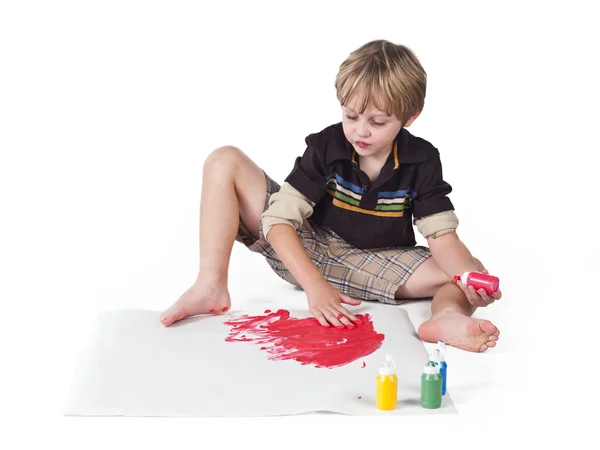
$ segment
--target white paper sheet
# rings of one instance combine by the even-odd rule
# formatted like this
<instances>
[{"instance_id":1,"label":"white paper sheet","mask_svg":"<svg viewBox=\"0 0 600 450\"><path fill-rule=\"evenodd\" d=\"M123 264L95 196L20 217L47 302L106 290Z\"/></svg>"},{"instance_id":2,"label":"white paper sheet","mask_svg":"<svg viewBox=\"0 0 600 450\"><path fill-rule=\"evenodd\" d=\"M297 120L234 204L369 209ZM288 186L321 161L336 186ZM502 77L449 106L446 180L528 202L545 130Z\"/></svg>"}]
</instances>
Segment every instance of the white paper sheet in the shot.
<instances>
[{"instance_id":1,"label":"white paper sheet","mask_svg":"<svg viewBox=\"0 0 600 450\"><path fill-rule=\"evenodd\" d=\"M368 355L341 367L321 368L291 360L274 360L263 344L251 342L226 342L232 328L224 323L245 314L255 316L264 315L265 308L254 308L241 311L232 310L225 314L192 317L166 328L160 324L158 311L138 310L107 311L101 314L94 329L91 341L77 365L66 409L65 415L100 416L250 416L283 415L322 411L353 415L379 415L456 413L455 408L447 391L440 409L430 410L420 407L420 378L428 355L405 310L387 305L369 304L351 310L356 314L370 314L375 331L385 336L380 348ZM394 411L379 411L375 404L376 376L388 352L395 360L398 379L398 405ZM310 317L309 311L290 311L291 317L302 318Z\"/></svg>"}]
</instances>

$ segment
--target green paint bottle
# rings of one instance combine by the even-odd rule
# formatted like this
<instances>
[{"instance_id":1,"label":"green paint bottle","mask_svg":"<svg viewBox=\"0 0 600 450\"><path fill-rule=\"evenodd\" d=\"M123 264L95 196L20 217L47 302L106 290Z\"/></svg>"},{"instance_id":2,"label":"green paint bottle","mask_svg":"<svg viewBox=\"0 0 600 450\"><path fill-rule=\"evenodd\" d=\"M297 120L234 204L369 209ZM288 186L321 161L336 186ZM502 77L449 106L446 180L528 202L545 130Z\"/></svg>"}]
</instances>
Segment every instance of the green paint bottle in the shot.
<instances>
[{"instance_id":1,"label":"green paint bottle","mask_svg":"<svg viewBox=\"0 0 600 450\"><path fill-rule=\"evenodd\" d=\"M442 376L440 373L439 369L431 360L425 367L421 379L421 406L428 409L435 409L440 408L442 401Z\"/></svg>"}]
</instances>

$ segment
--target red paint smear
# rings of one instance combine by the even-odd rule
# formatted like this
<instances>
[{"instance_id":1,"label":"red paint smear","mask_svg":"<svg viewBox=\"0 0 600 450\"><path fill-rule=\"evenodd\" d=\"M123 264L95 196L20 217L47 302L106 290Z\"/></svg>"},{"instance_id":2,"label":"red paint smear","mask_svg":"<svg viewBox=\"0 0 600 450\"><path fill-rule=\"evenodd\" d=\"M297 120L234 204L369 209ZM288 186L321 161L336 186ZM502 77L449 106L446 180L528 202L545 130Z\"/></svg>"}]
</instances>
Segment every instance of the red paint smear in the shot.
<instances>
[{"instance_id":1,"label":"red paint smear","mask_svg":"<svg viewBox=\"0 0 600 450\"><path fill-rule=\"evenodd\" d=\"M271 310L269 309L267 309L263 312L266 314L271 313Z\"/></svg>"},{"instance_id":2,"label":"red paint smear","mask_svg":"<svg viewBox=\"0 0 600 450\"><path fill-rule=\"evenodd\" d=\"M212 309L211 308L210 313L214 313L215 311L216 310Z\"/></svg>"},{"instance_id":3,"label":"red paint smear","mask_svg":"<svg viewBox=\"0 0 600 450\"><path fill-rule=\"evenodd\" d=\"M223 308L222 311L223 312L227 311L228 309L227 305L226 307Z\"/></svg>"},{"instance_id":4,"label":"red paint smear","mask_svg":"<svg viewBox=\"0 0 600 450\"><path fill-rule=\"evenodd\" d=\"M358 396L358 399L362 399L362 396Z\"/></svg>"},{"instance_id":5,"label":"red paint smear","mask_svg":"<svg viewBox=\"0 0 600 450\"><path fill-rule=\"evenodd\" d=\"M252 316L244 315L224 323L233 327L229 335L226 339L227 342L249 341L259 344L271 344L267 347L263 347L270 355L269 360L294 360L304 365L311 364L318 368L332 368L346 365L370 354L380 348L385 336L375 331L369 314L357 314L364 326L338 329L322 327L314 317L306 318L291 318L288 310L280 310L263 316Z\"/></svg>"},{"instance_id":6,"label":"red paint smear","mask_svg":"<svg viewBox=\"0 0 600 450\"><path fill-rule=\"evenodd\" d=\"M366 364L363 360L361 368L365 368L366 366Z\"/></svg>"}]
</instances>

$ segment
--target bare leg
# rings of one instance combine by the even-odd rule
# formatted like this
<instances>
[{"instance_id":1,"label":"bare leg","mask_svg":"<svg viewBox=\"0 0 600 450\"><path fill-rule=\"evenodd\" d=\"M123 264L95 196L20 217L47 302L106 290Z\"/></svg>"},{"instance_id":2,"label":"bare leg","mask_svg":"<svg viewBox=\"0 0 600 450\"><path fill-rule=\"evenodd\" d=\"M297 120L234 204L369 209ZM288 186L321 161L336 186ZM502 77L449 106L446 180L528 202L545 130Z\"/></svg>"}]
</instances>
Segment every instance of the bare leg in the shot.
<instances>
[{"instance_id":1,"label":"bare leg","mask_svg":"<svg viewBox=\"0 0 600 450\"><path fill-rule=\"evenodd\" d=\"M238 229L240 217L253 236L258 238L260 220L266 198L266 181L262 170L240 150L234 147L221 147L210 154L204 163L200 212L200 269L194 284L167 310L160 315L161 323L166 326L191 315L225 312L232 306L227 286L229 262L232 249Z\"/></svg>"},{"instance_id":2,"label":"bare leg","mask_svg":"<svg viewBox=\"0 0 600 450\"><path fill-rule=\"evenodd\" d=\"M440 340L448 344L468 351L481 352L495 346L499 336L499 331L489 320L474 319L470 317L477 308L470 304L461 289L457 286L446 276L433 259L429 258L426 262L420 265L406 283L396 293L396 298L416 298L433 296L431 308L432 314L431 318L420 326L418 332L420 338L428 342L436 342ZM474 259L480 271L485 269L479 260Z\"/></svg>"}]
</instances>

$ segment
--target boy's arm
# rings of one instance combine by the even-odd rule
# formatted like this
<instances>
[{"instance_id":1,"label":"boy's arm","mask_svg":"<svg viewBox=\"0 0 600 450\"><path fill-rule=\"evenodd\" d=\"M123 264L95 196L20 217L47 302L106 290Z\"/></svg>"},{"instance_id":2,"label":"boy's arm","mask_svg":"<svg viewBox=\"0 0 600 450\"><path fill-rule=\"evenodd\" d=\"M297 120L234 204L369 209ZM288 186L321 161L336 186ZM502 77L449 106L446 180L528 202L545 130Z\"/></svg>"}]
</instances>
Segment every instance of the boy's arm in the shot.
<instances>
[{"instance_id":1,"label":"boy's arm","mask_svg":"<svg viewBox=\"0 0 600 450\"><path fill-rule=\"evenodd\" d=\"M337 327L350 326L361 321L340 304L345 303L358 306L360 302L340 293L328 284L307 254L294 228L286 223L278 223L271 226L268 235L268 241L276 252L279 258L305 291L309 305L309 310L322 326L332 325Z\"/></svg>"},{"instance_id":2,"label":"boy's arm","mask_svg":"<svg viewBox=\"0 0 600 450\"><path fill-rule=\"evenodd\" d=\"M482 269L464 243L457 237L456 230L459 221L454 211L449 210L414 220L419 231L427 240L428 246L435 261L445 274L451 279L456 275L461 275L465 272L476 271L481 271ZM474 306L479 307L485 306L502 297L500 291L490 296L483 290L477 291L471 287L467 287L459 282L459 287L463 290L469 302Z\"/></svg>"},{"instance_id":3,"label":"boy's arm","mask_svg":"<svg viewBox=\"0 0 600 450\"><path fill-rule=\"evenodd\" d=\"M272 226L268 234L268 241L274 249L280 259L298 282L307 293L324 287L327 282L307 254L294 228L284 223L279 223Z\"/></svg>"},{"instance_id":4,"label":"boy's arm","mask_svg":"<svg viewBox=\"0 0 600 450\"><path fill-rule=\"evenodd\" d=\"M261 218L264 237L271 245L280 259L307 293L314 287L322 286L325 280L310 259L297 235L296 230L301 227L305 219L312 215L315 203L301 193L287 182L284 182L279 191L272 194L269 200L268 207L262 214Z\"/></svg>"},{"instance_id":5,"label":"boy's arm","mask_svg":"<svg viewBox=\"0 0 600 450\"><path fill-rule=\"evenodd\" d=\"M297 234L296 230L302 226L305 219L312 215L315 203L292 186L285 182L279 191L272 194L269 200L269 207L262 214L262 224L264 237L271 245L281 261L304 290L307 296L310 311L324 327L330 324L337 326L350 325L358 319L340 304L345 303L357 306L360 302L340 293L329 285L307 254Z\"/></svg>"},{"instance_id":6,"label":"boy's arm","mask_svg":"<svg viewBox=\"0 0 600 450\"><path fill-rule=\"evenodd\" d=\"M432 236L427 238L428 245L434 259L443 272L451 279L456 275L461 275L465 272L469 271L479 271L471 253L462 241L458 237L454 230L437 237Z\"/></svg>"},{"instance_id":7,"label":"boy's arm","mask_svg":"<svg viewBox=\"0 0 600 450\"><path fill-rule=\"evenodd\" d=\"M313 212L313 208L320 200L325 193L326 177L330 172L326 162L326 152L330 136L329 132L311 135L306 138L307 148L302 157L297 158L293 169L278 192L271 195L268 208L261 216L264 237L271 245L284 265L303 288L307 296L310 311L323 326L333 325L337 327L353 326L353 322L361 322L340 303L357 305L361 302L341 293L329 285L307 254L296 232Z\"/></svg>"},{"instance_id":8,"label":"boy's arm","mask_svg":"<svg viewBox=\"0 0 600 450\"><path fill-rule=\"evenodd\" d=\"M453 205L448 196L453 188L444 180L441 162L437 149L429 149L428 161L423 164L417 174L415 185L415 198L413 204L413 212L415 220L415 224L421 233L427 240L429 248L435 261L442 270L450 279L467 271L476 271L480 270L467 247L461 242L455 231L458 225L458 219L455 214ZM473 306L485 306L502 297L500 291L490 296L482 289L475 291L472 286L466 287L461 283L457 283Z\"/></svg>"},{"instance_id":9,"label":"boy's arm","mask_svg":"<svg viewBox=\"0 0 600 450\"><path fill-rule=\"evenodd\" d=\"M421 218L415 219L415 224L418 230L427 241L430 250L434 259L445 274L451 279L456 275L461 275L466 271L473 271L477 269L471 253L458 237L456 231L459 224L458 218L453 210L447 210Z\"/></svg>"},{"instance_id":10,"label":"boy's arm","mask_svg":"<svg viewBox=\"0 0 600 450\"><path fill-rule=\"evenodd\" d=\"M466 246L458 237L455 231L451 231L437 237L428 237L427 242L433 258L445 274L451 279L456 275L461 275L465 272L478 271L482 270L477 265L471 253ZM481 289L477 291L471 286L466 286L459 282L459 287L462 289L470 304L477 307L484 307L501 298L501 291L499 290L490 296L485 290Z\"/></svg>"}]
</instances>

